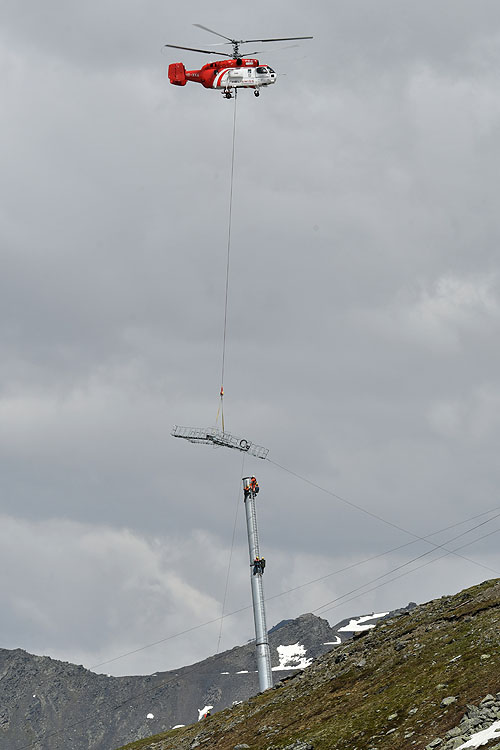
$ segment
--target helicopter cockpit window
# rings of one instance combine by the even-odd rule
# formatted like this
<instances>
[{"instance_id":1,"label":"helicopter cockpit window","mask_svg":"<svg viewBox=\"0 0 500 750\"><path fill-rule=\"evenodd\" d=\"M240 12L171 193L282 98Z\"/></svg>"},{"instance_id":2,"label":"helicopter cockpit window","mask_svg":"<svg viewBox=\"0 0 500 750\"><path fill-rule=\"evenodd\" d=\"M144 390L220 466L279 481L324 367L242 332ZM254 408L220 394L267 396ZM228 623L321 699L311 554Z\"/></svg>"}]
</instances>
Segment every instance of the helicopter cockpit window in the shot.
<instances>
[{"instance_id":1,"label":"helicopter cockpit window","mask_svg":"<svg viewBox=\"0 0 500 750\"><path fill-rule=\"evenodd\" d=\"M267 70L268 70L269 73L275 73L275 72L272 68L268 66Z\"/></svg>"},{"instance_id":2,"label":"helicopter cockpit window","mask_svg":"<svg viewBox=\"0 0 500 750\"><path fill-rule=\"evenodd\" d=\"M268 72L266 67L259 66L258 68L257 66L256 72L260 74L265 74Z\"/></svg>"}]
</instances>

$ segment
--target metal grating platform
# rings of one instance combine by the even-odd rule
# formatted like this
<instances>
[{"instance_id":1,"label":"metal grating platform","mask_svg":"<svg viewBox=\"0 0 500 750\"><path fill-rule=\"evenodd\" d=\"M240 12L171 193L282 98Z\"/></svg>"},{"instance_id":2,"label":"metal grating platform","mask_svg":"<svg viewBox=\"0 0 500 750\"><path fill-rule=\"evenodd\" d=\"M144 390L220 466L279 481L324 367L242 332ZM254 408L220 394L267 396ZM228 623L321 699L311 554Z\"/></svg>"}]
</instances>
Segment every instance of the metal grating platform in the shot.
<instances>
[{"instance_id":1,"label":"metal grating platform","mask_svg":"<svg viewBox=\"0 0 500 750\"><path fill-rule=\"evenodd\" d=\"M171 435L175 437L184 439L190 442L232 448L243 452L247 452L257 458L266 459L269 452L268 449L257 445L246 439L234 436L227 432L223 432L214 428L193 428L183 427L175 425L172 429Z\"/></svg>"}]
</instances>

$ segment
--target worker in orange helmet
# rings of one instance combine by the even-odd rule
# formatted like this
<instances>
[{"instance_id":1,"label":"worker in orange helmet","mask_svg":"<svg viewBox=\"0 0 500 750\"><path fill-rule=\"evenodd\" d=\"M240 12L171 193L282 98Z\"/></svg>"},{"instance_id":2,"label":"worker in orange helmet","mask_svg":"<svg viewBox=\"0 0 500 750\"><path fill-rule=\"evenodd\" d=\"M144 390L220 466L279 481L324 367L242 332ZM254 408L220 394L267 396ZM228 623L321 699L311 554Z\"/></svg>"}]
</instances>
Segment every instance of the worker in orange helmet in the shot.
<instances>
[{"instance_id":1,"label":"worker in orange helmet","mask_svg":"<svg viewBox=\"0 0 500 750\"><path fill-rule=\"evenodd\" d=\"M255 496L259 491L259 486L255 477L252 476L249 483L247 487L244 487L244 497L245 501L250 495Z\"/></svg>"},{"instance_id":2,"label":"worker in orange helmet","mask_svg":"<svg viewBox=\"0 0 500 750\"><path fill-rule=\"evenodd\" d=\"M250 482L250 490L254 496L255 495L258 494L259 490L259 486L255 477L253 476L252 475Z\"/></svg>"}]
</instances>

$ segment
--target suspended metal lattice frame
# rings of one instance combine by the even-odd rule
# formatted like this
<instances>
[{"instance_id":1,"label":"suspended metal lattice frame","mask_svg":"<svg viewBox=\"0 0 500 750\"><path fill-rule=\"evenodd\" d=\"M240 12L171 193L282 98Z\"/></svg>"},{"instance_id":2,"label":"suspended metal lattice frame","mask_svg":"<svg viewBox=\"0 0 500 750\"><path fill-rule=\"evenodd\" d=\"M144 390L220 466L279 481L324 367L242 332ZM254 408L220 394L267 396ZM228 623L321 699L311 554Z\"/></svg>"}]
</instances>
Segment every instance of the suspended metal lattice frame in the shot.
<instances>
[{"instance_id":1,"label":"suspended metal lattice frame","mask_svg":"<svg viewBox=\"0 0 500 750\"><path fill-rule=\"evenodd\" d=\"M192 443L196 443L227 447L251 454L257 458L266 459L269 452L267 448L259 446L244 438L237 437L227 432L220 431L215 428L195 428L183 427L175 425L170 434L175 437L185 439Z\"/></svg>"}]
</instances>

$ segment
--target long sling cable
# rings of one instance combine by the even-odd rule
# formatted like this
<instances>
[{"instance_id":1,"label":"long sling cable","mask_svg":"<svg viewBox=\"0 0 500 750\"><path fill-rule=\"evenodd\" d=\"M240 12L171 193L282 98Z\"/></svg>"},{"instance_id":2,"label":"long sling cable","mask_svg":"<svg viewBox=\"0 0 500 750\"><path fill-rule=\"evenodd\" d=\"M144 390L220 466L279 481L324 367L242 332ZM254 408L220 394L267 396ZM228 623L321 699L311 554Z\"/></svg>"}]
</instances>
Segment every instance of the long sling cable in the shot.
<instances>
[{"instance_id":1,"label":"long sling cable","mask_svg":"<svg viewBox=\"0 0 500 750\"><path fill-rule=\"evenodd\" d=\"M224 316L223 337L222 356L221 377L220 400L217 414L216 423L217 424L220 412L222 429L224 433L224 406L223 402L224 396L224 383L225 361L227 330L228 297L229 285L230 259L232 220L233 189L234 175L235 147L236 121L237 105L237 89L235 89L233 123L231 163L230 184L229 209L227 245L226 268L225 297L224 308Z\"/></svg>"}]
</instances>

